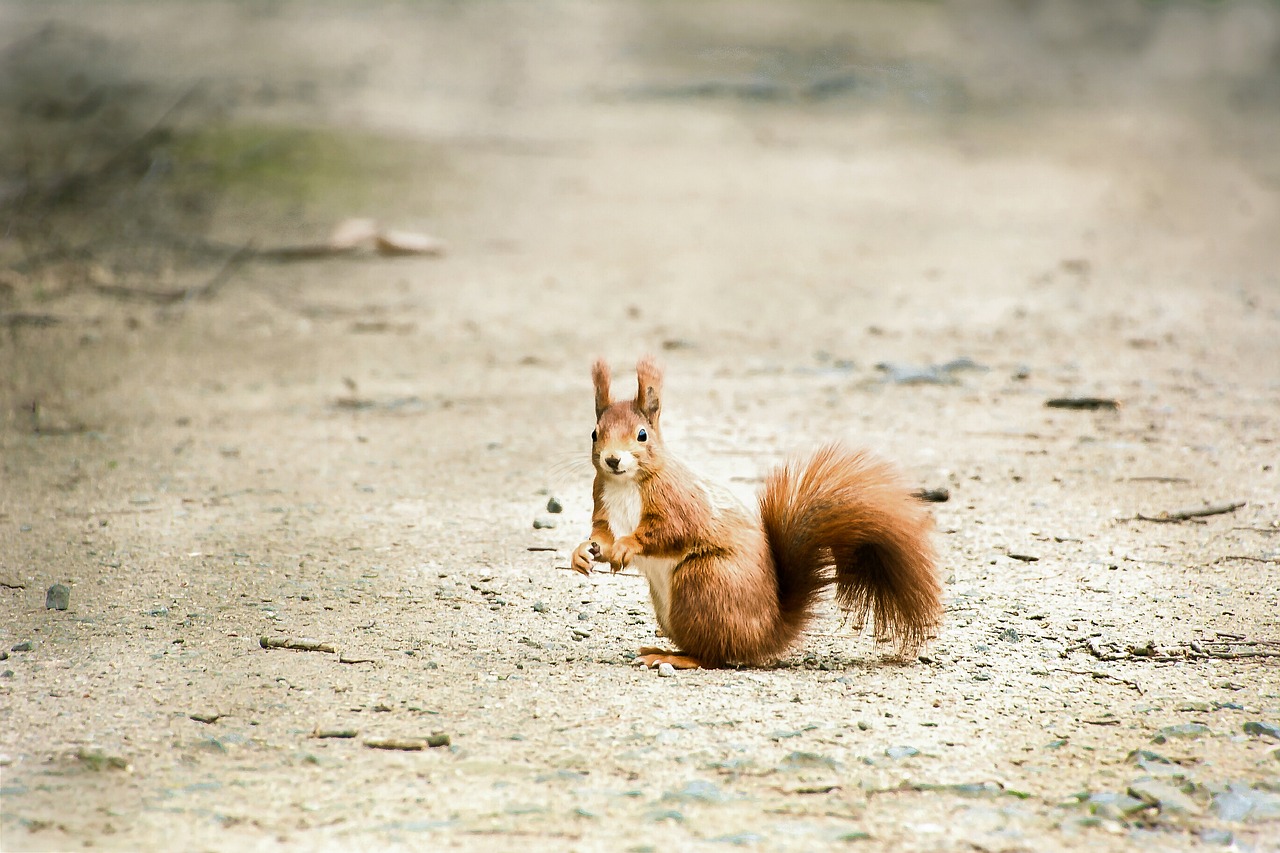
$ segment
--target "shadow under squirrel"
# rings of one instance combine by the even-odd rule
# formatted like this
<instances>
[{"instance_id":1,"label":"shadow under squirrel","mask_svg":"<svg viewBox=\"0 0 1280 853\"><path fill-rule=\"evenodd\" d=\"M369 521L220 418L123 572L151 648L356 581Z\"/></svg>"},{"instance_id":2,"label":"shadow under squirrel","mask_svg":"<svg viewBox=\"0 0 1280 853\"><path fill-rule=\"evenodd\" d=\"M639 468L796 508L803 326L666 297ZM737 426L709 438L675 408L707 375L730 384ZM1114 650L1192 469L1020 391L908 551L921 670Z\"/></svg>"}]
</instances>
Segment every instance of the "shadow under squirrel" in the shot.
<instances>
[{"instance_id":1,"label":"shadow under squirrel","mask_svg":"<svg viewBox=\"0 0 1280 853\"><path fill-rule=\"evenodd\" d=\"M759 494L759 514L752 513L724 488L695 474L665 450L660 429L662 372L648 356L637 364L638 389L634 400L613 400L608 365L599 359L592 368L597 423L592 438L594 512L590 537L573 551L571 566L586 575L594 562L609 562L614 572L632 565L647 579L658 623L679 651L642 647L639 659L650 667L666 662L677 668L766 663L785 653L805 627L823 588L835 583L837 603L860 625L872 616L877 640L893 642L899 655L908 657L933 635L943 612L931 538L932 518L889 463L835 443L822 446L807 459L780 466L769 474Z\"/></svg>"}]
</instances>

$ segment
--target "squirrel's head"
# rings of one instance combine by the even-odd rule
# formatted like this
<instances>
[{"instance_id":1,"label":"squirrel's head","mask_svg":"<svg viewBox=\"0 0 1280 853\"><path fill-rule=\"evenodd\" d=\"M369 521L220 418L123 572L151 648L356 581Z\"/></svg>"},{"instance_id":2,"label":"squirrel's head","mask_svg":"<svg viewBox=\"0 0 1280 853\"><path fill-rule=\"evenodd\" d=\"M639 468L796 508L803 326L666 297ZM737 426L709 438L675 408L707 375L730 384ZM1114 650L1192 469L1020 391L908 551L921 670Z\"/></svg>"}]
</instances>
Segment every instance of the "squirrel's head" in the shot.
<instances>
[{"instance_id":1,"label":"squirrel's head","mask_svg":"<svg viewBox=\"0 0 1280 853\"><path fill-rule=\"evenodd\" d=\"M600 475L608 478L633 479L651 472L661 453L661 439L659 424L662 372L654 360L646 356L637 363L638 389L633 400L613 401L610 390L610 369L603 360L597 360L591 370L595 393L596 426L592 433L592 462Z\"/></svg>"}]
</instances>

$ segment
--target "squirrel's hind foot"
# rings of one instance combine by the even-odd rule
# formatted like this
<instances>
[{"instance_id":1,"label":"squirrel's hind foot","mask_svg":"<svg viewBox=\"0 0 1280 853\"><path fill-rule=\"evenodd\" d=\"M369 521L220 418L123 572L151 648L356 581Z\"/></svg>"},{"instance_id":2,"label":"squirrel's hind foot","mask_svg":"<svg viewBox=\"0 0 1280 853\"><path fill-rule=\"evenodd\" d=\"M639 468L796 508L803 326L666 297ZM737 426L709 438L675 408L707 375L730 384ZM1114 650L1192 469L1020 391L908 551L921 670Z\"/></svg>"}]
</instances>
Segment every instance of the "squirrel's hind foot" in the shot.
<instances>
[{"instance_id":1,"label":"squirrel's hind foot","mask_svg":"<svg viewBox=\"0 0 1280 853\"><path fill-rule=\"evenodd\" d=\"M653 668L663 663L667 663L676 669L693 669L702 668L703 664L697 659L679 652L675 652L653 647L645 647L640 649L636 660L643 663L646 667Z\"/></svg>"}]
</instances>

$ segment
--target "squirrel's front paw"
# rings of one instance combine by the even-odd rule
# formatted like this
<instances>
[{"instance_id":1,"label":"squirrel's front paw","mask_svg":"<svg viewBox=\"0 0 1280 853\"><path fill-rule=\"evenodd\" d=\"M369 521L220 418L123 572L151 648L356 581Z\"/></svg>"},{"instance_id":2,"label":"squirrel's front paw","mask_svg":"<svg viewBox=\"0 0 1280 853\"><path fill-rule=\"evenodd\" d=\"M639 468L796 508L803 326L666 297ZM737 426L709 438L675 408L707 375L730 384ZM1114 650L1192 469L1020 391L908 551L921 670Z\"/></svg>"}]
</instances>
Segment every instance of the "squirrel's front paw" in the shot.
<instances>
[{"instance_id":1,"label":"squirrel's front paw","mask_svg":"<svg viewBox=\"0 0 1280 853\"><path fill-rule=\"evenodd\" d=\"M614 573L629 565L632 561L641 551L641 545L634 536L627 536L615 541L612 547L609 561Z\"/></svg>"},{"instance_id":2,"label":"squirrel's front paw","mask_svg":"<svg viewBox=\"0 0 1280 853\"><path fill-rule=\"evenodd\" d=\"M589 540L583 542L574 550L571 560L571 567L576 571L585 575L590 574L592 562L597 560L601 553L599 544Z\"/></svg>"}]
</instances>

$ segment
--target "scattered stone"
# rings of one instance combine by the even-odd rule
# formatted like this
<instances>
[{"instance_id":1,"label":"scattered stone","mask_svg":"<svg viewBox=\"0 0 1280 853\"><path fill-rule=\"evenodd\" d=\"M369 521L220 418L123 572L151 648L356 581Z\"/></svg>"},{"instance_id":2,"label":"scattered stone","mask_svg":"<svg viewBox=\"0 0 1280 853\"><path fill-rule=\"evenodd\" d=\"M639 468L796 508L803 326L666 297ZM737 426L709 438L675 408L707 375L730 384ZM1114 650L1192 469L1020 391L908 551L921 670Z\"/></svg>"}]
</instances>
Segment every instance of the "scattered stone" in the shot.
<instances>
[{"instance_id":1,"label":"scattered stone","mask_svg":"<svg viewBox=\"0 0 1280 853\"><path fill-rule=\"evenodd\" d=\"M64 611L68 609L71 589L68 586L60 583L55 583L48 588L46 598L46 609Z\"/></svg>"},{"instance_id":2,"label":"scattered stone","mask_svg":"<svg viewBox=\"0 0 1280 853\"><path fill-rule=\"evenodd\" d=\"M912 746L902 745L897 746L890 746L885 751L886 756L895 760L899 760L919 755L920 751Z\"/></svg>"},{"instance_id":3,"label":"scattered stone","mask_svg":"<svg viewBox=\"0 0 1280 853\"><path fill-rule=\"evenodd\" d=\"M311 735L311 737L319 739L351 739L358 736L358 730L352 729L315 729Z\"/></svg>"},{"instance_id":4,"label":"scattered stone","mask_svg":"<svg viewBox=\"0 0 1280 853\"><path fill-rule=\"evenodd\" d=\"M536 612L540 613L544 613L548 610L547 606L543 601L539 600L532 605L532 609Z\"/></svg>"},{"instance_id":5,"label":"scattered stone","mask_svg":"<svg viewBox=\"0 0 1280 853\"><path fill-rule=\"evenodd\" d=\"M572 628L571 630L574 641L580 641L589 638L591 635L589 631L578 628Z\"/></svg>"},{"instance_id":6,"label":"scattered stone","mask_svg":"<svg viewBox=\"0 0 1280 853\"><path fill-rule=\"evenodd\" d=\"M679 823L684 821L684 816L680 811L673 809L659 809L648 812L645 817L648 821L655 822L671 821Z\"/></svg>"},{"instance_id":7,"label":"scattered stone","mask_svg":"<svg viewBox=\"0 0 1280 853\"><path fill-rule=\"evenodd\" d=\"M1171 813L1193 815L1203 814L1203 808L1179 789L1163 781L1151 779L1135 781L1128 788L1129 795L1158 807L1162 813Z\"/></svg>"},{"instance_id":8,"label":"scattered stone","mask_svg":"<svg viewBox=\"0 0 1280 853\"><path fill-rule=\"evenodd\" d=\"M214 712L198 712L189 715L190 719L201 723L212 724L221 718L221 714Z\"/></svg>"},{"instance_id":9,"label":"scattered stone","mask_svg":"<svg viewBox=\"0 0 1280 853\"><path fill-rule=\"evenodd\" d=\"M448 734L442 733L434 733L427 738L427 745L432 748L447 747L451 745L451 738Z\"/></svg>"},{"instance_id":10,"label":"scattered stone","mask_svg":"<svg viewBox=\"0 0 1280 853\"><path fill-rule=\"evenodd\" d=\"M1198 701L1184 701L1179 703L1175 706L1175 710L1181 712L1207 712L1211 710L1210 703Z\"/></svg>"},{"instance_id":11,"label":"scattered stone","mask_svg":"<svg viewBox=\"0 0 1280 853\"><path fill-rule=\"evenodd\" d=\"M12 646L10 651L15 652L23 652L32 651L34 647L33 641L23 641Z\"/></svg>"},{"instance_id":12,"label":"scattered stone","mask_svg":"<svg viewBox=\"0 0 1280 853\"><path fill-rule=\"evenodd\" d=\"M833 770L839 768L839 762L827 756L812 752L804 751L792 751L779 765L779 769L789 771L798 771L818 769Z\"/></svg>"},{"instance_id":13,"label":"scattered stone","mask_svg":"<svg viewBox=\"0 0 1280 853\"><path fill-rule=\"evenodd\" d=\"M1201 723L1184 723L1161 728L1153 738L1154 743L1165 743L1172 738L1183 738L1188 739L1197 738L1210 732L1209 726Z\"/></svg>"},{"instance_id":14,"label":"scattered stone","mask_svg":"<svg viewBox=\"0 0 1280 853\"><path fill-rule=\"evenodd\" d=\"M163 617L168 616L170 611L167 607L158 607L146 612L146 615L150 617Z\"/></svg>"},{"instance_id":15,"label":"scattered stone","mask_svg":"<svg viewBox=\"0 0 1280 853\"><path fill-rule=\"evenodd\" d=\"M1228 783L1223 789L1214 792L1211 808L1214 814L1222 820L1231 821L1266 821L1280 818L1280 795L1254 789L1243 783Z\"/></svg>"},{"instance_id":16,"label":"scattered stone","mask_svg":"<svg viewBox=\"0 0 1280 853\"><path fill-rule=\"evenodd\" d=\"M1016 643L1021 641L1022 637L1018 631L1011 627L1009 627L1002 630L999 636L1000 639L1004 641Z\"/></svg>"},{"instance_id":17,"label":"scattered stone","mask_svg":"<svg viewBox=\"0 0 1280 853\"><path fill-rule=\"evenodd\" d=\"M666 793L661 797L665 801L712 803L721 803L727 799L725 794L712 782L701 780L694 780L687 783L684 788L679 791Z\"/></svg>"},{"instance_id":18,"label":"scattered stone","mask_svg":"<svg viewBox=\"0 0 1280 853\"><path fill-rule=\"evenodd\" d=\"M554 496L550 496L546 505L546 512L554 514L558 514L563 512L563 507L560 501Z\"/></svg>"},{"instance_id":19,"label":"scattered stone","mask_svg":"<svg viewBox=\"0 0 1280 853\"><path fill-rule=\"evenodd\" d=\"M859 841L872 840L871 833L860 830L853 830L855 831L841 832L835 836L835 840L844 843Z\"/></svg>"},{"instance_id":20,"label":"scattered stone","mask_svg":"<svg viewBox=\"0 0 1280 853\"><path fill-rule=\"evenodd\" d=\"M749 831L745 831L727 835L714 837L708 840L714 843L722 843L737 846L748 846L758 844L764 840L763 836Z\"/></svg>"},{"instance_id":21,"label":"scattered stone","mask_svg":"<svg viewBox=\"0 0 1280 853\"><path fill-rule=\"evenodd\" d=\"M857 728L861 731L867 731L871 729L871 724L863 720L859 720L856 724Z\"/></svg>"},{"instance_id":22,"label":"scattered stone","mask_svg":"<svg viewBox=\"0 0 1280 853\"><path fill-rule=\"evenodd\" d=\"M658 675L661 677L675 677L676 671L673 665L666 662L661 662L658 667Z\"/></svg>"},{"instance_id":23,"label":"scattered stone","mask_svg":"<svg viewBox=\"0 0 1280 853\"><path fill-rule=\"evenodd\" d=\"M903 783L903 789L921 792L942 792L971 797L985 797L998 796L1006 793L1005 788L998 782L978 782L976 783ZM1021 799L1025 799L1027 795L1020 791L1009 791L1008 793Z\"/></svg>"},{"instance_id":24,"label":"scattered stone","mask_svg":"<svg viewBox=\"0 0 1280 853\"><path fill-rule=\"evenodd\" d=\"M82 748L76 752L76 756L85 766L94 771L113 770L129 770L129 762L120 756L110 755L100 750L94 750Z\"/></svg>"},{"instance_id":25,"label":"scattered stone","mask_svg":"<svg viewBox=\"0 0 1280 853\"><path fill-rule=\"evenodd\" d=\"M1140 799L1128 795L1111 792L1103 792L1088 796L1086 801L1091 811L1097 816L1121 821L1136 812L1141 811L1149 807L1148 803Z\"/></svg>"},{"instance_id":26,"label":"scattered stone","mask_svg":"<svg viewBox=\"0 0 1280 853\"><path fill-rule=\"evenodd\" d=\"M557 525L557 520L548 516L539 516L534 519L533 526L534 529L554 529Z\"/></svg>"},{"instance_id":27,"label":"scattered stone","mask_svg":"<svg viewBox=\"0 0 1280 853\"><path fill-rule=\"evenodd\" d=\"M1247 734L1255 736L1265 736L1280 740L1280 726L1268 722L1258 721L1250 721L1243 724L1243 731Z\"/></svg>"},{"instance_id":28,"label":"scattered stone","mask_svg":"<svg viewBox=\"0 0 1280 853\"><path fill-rule=\"evenodd\" d=\"M961 357L944 363L919 366L905 363L883 362L877 364L876 368L885 374L885 381L892 384L907 385L936 384L941 385L952 385L960 383L955 374L964 371L986 371L987 368L966 357Z\"/></svg>"}]
</instances>

